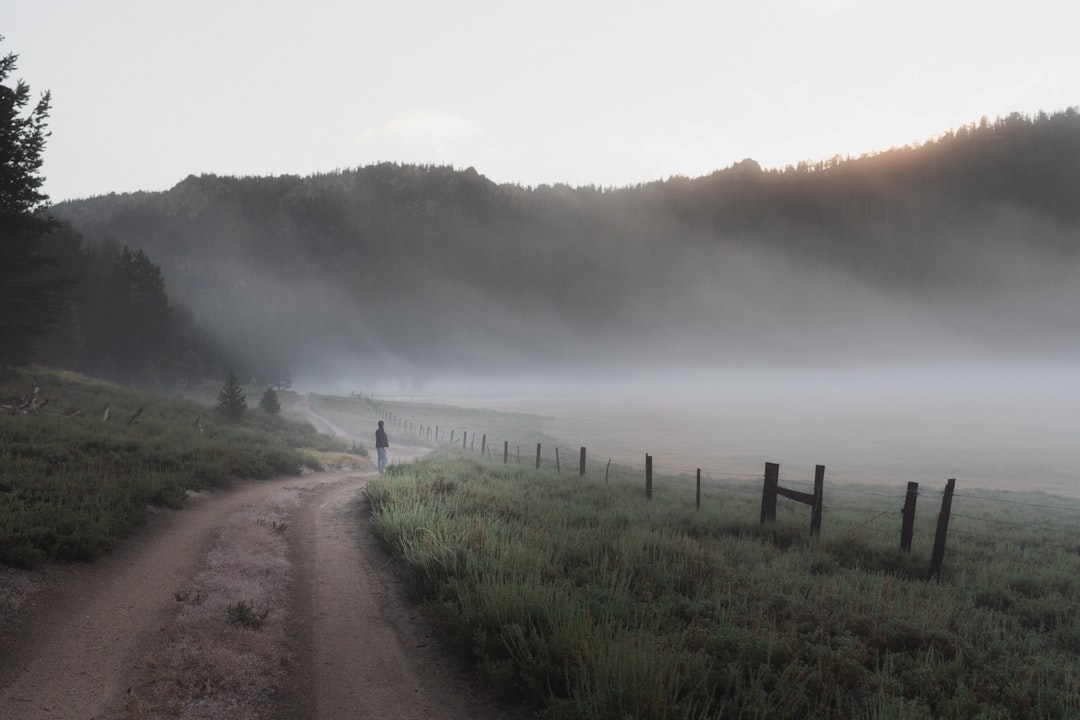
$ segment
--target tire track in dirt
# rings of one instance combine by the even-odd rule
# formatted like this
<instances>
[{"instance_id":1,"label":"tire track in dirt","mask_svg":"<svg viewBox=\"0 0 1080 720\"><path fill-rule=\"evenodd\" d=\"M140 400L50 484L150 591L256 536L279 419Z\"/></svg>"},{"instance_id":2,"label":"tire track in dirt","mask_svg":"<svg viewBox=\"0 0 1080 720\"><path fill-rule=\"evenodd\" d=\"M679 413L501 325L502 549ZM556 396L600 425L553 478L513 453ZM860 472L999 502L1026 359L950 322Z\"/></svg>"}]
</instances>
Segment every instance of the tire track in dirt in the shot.
<instances>
[{"instance_id":1,"label":"tire track in dirt","mask_svg":"<svg viewBox=\"0 0 1080 720\"><path fill-rule=\"evenodd\" d=\"M294 607L305 608L311 623L308 648L311 671L307 700L314 708L309 718L324 720L351 718L428 720L507 720L532 717L495 701L489 690L478 688L472 670L438 646L426 619L406 600L406 587L379 542L368 516L362 490L372 471L356 477L360 484L348 483L322 488L296 512L294 553L297 558L298 592ZM295 407L306 414L313 425L355 442L356 438L314 411L305 397ZM406 462L425 456L431 449L397 444L391 439L394 460Z\"/></svg>"},{"instance_id":2,"label":"tire track in dirt","mask_svg":"<svg viewBox=\"0 0 1080 720\"><path fill-rule=\"evenodd\" d=\"M293 601L310 620L307 650L311 675L303 702L310 703L308 718L334 720L345 718L385 719L496 720L511 718L509 709L492 700L490 692L479 689L468 668L439 647L422 615L406 599L404 586L379 543L366 512L363 488L372 471L345 482L320 488L296 510L294 544L300 596ZM349 441L358 438L313 410L307 397L295 405L313 424ZM395 459L406 462L426 455L430 449L393 443Z\"/></svg>"},{"instance_id":3,"label":"tire track in dirt","mask_svg":"<svg viewBox=\"0 0 1080 720\"><path fill-rule=\"evenodd\" d=\"M364 515L365 503L361 496L364 478L358 484L351 481L321 488L298 509L294 528L299 575L298 590L307 594L293 605L310 609L311 714L305 716L319 720L339 720L343 718L480 720L510 717L507 710L489 698L490 691L479 690L469 670L439 647L422 615L407 602L403 586Z\"/></svg>"}]
</instances>

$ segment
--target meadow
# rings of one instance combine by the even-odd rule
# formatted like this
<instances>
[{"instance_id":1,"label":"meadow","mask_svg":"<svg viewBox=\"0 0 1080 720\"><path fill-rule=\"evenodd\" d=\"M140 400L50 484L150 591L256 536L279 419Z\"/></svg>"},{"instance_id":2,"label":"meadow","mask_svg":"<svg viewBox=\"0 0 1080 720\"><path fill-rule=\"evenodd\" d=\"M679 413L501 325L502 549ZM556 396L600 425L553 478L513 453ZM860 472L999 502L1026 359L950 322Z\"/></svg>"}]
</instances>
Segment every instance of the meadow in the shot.
<instances>
[{"instance_id":1,"label":"meadow","mask_svg":"<svg viewBox=\"0 0 1080 720\"><path fill-rule=\"evenodd\" d=\"M808 508L781 498L775 522L760 523L761 477L752 472L706 475L699 508L694 476L660 470L646 499L641 468L589 456L585 476L578 476L577 445L550 436L545 415L443 405L311 395L312 408L359 438L373 430L375 418L387 418L393 444L429 445L434 454L422 462L392 465L388 473L366 484L371 521L409 580L416 599L435 620L445 646L467 658L498 693L536 708L546 718L1078 718L1080 706L1080 501L1044 492L957 488L943 570L933 582L927 576L941 487L922 487L911 551L899 550L904 484L826 483L822 533L810 535ZM191 490L225 486L234 477L269 477L353 458L341 441L318 435L310 426L250 410L241 424L224 423L212 413L210 386L188 398L152 396L54 371L34 370L50 403L35 416L0 416L0 562L17 566L96 557L142 525L148 506L176 507ZM26 373L3 385L2 398L25 393L32 377ZM535 445L545 448L540 469L535 468ZM293 412L295 397L286 395L281 405ZM784 473L783 484L807 490Z\"/></svg>"},{"instance_id":2,"label":"meadow","mask_svg":"<svg viewBox=\"0 0 1080 720\"><path fill-rule=\"evenodd\" d=\"M528 697L553 718L1067 718L1080 716L1079 538L1074 526L1052 532L1024 526L1044 524L1037 507L1009 515L1005 533L994 526L953 539L940 583L925 580L931 533L920 527L911 553L902 553L853 507L830 514L820 537L810 537L804 512L783 505L776 524L760 524L754 488L711 490L698 511L685 493L659 492L647 501L639 484L626 479L604 481L460 457L401 466L367 486L373 521L395 556L408 568L417 596L439 620L448 644L473 660L491 684L511 696ZM880 508L879 498L867 495L864 510Z\"/></svg>"},{"instance_id":3,"label":"meadow","mask_svg":"<svg viewBox=\"0 0 1080 720\"><path fill-rule=\"evenodd\" d=\"M530 457L503 463L501 438L512 435L488 415L489 452L480 455L478 446L442 443L432 459L398 467L366 485L374 525L407 573L417 600L436 618L447 645L471 660L492 686L513 699L527 698L547 718L1077 718L1080 709L1080 502L1044 493L957 489L941 577L926 580L943 488L922 487L911 551L899 550L904 485L827 484L821 535L810 535L808 507L781 498L776 523L760 522L761 479L747 476L711 477L704 482L699 510L694 477L659 475L649 500L638 468L590 462L585 476L578 476L576 454L557 472L547 458L539 471ZM398 433L418 431L407 403L381 402L378 411L392 414ZM477 427L475 414L460 421Z\"/></svg>"},{"instance_id":4,"label":"meadow","mask_svg":"<svg viewBox=\"0 0 1080 720\"><path fill-rule=\"evenodd\" d=\"M346 449L340 441L316 433L310 425L271 416L254 407L258 400L249 400L249 408L240 424L227 421L215 414L212 404L198 399L150 394L64 372L36 368L10 376L0 387L0 397L24 397L37 379L41 397L49 400L35 415L0 415L0 563L27 568L44 562L93 560L144 524L148 507L179 507L189 491L226 487L235 478L261 479L300 473L303 467L318 468L343 456ZM214 396L206 389L195 397Z\"/></svg>"}]
</instances>

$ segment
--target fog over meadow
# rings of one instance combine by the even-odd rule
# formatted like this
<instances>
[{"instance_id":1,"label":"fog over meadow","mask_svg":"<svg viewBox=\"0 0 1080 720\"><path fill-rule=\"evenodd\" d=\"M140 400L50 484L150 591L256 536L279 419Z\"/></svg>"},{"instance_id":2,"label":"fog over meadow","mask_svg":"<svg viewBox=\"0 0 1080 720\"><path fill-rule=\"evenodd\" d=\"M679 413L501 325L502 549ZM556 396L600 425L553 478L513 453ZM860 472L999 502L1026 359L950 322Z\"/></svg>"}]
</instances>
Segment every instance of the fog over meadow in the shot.
<instances>
[{"instance_id":1,"label":"fog over meadow","mask_svg":"<svg viewBox=\"0 0 1080 720\"><path fill-rule=\"evenodd\" d=\"M185 306L222 355L204 360L203 369L234 363L253 387L287 381L299 391L421 397L540 413L551 418L548 434L599 455L639 463L648 452L660 468L758 474L767 460L806 478L822 463L832 481L924 482L1077 492L1080 420L1080 175L1080 113L1072 110L1033 118L1017 116L969 127L917 148L775 172L748 159L699 179L675 178L619 189L497 185L475 170L387 163L309 177L235 178L191 175L168 191L62 203L55 211L93 242L105 238L145 251L160 267L171 301Z\"/></svg>"},{"instance_id":2,"label":"fog over meadow","mask_svg":"<svg viewBox=\"0 0 1080 720\"><path fill-rule=\"evenodd\" d=\"M714 267L682 257L677 276L662 277L662 286L689 289L665 306L662 292L624 310L617 327L578 328L553 318L511 317L503 306L486 311L483 299L453 301L466 317L488 319L453 326L465 350L384 366L381 373L351 372L352 355L324 356L326 375L297 375L298 387L345 393L353 391L539 414L547 417L546 430L572 450L585 444L592 456L642 465L648 452L658 472L702 470L708 476L761 472L766 461L781 463L781 478L810 482L815 464L826 465L828 482L874 482L902 490L908 480L936 490L954 476L962 488L1035 490L1080 496L1080 364L1076 350L1077 269L1032 258L984 257L976 279L961 277L954 298L938 288L925 294L874 287L833 268L799 265L783 257L729 249L730 255ZM502 348L506 326L533 340L536 354ZM442 364L439 357L463 357L464 362ZM1009 268L1023 267L1022 281ZM471 357L482 363L470 373Z\"/></svg>"}]
</instances>

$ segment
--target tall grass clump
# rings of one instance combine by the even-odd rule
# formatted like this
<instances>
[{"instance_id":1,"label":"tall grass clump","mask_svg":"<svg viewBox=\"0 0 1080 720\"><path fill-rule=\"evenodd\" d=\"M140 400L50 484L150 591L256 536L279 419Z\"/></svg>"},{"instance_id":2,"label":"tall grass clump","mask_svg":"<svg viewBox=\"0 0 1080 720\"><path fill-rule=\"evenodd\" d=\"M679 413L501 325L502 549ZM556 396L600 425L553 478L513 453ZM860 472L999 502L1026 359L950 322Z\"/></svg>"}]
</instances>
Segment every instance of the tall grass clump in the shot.
<instances>
[{"instance_id":1,"label":"tall grass clump","mask_svg":"<svg viewBox=\"0 0 1080 720\"><path fill-rule=\"evenodd\" d=\"M39 368L33 373L50 402L34 415L0 417L0 563L27 568L46 561L92 561L144 523L147 506L179 508L189 491L226 486L231 478L263 479L299 473L302 467L319 467L320 440L311 427L255 412L251 423L239 424L219 421L206 405L189 400L151 395L73 375ZM5 397L25 392L31 383L29 375L17 375L0 389ZM126 421L141 409L133 422Z\"/></svg>"},{"instance_id":2,"label":"tall grass clump","mask_svg":"<svg viewBox=\"0 0 1080 720\"><path fill-rule=\"evenodd\" d=\"M758 524L758 494L731 492L695 509L688 495L660 492L647 501L639 483L566 476L455 457L400 467L366 485L374 527L407 569L415 591L440 622L447 643L470 657L494 687L537 703L549 718L1005 718L1070 718L1080 712L1078 570L1076 557L1051 549L1012 551L1004 544L989 555L950 551L950 569L940 583L923 580L930 549L923 544L902 555L894 548L899 535L881 538L861 513L832 513L820 538L809 537L803 512L780 511L777 524Z\"/></svg>"}]
</instances>

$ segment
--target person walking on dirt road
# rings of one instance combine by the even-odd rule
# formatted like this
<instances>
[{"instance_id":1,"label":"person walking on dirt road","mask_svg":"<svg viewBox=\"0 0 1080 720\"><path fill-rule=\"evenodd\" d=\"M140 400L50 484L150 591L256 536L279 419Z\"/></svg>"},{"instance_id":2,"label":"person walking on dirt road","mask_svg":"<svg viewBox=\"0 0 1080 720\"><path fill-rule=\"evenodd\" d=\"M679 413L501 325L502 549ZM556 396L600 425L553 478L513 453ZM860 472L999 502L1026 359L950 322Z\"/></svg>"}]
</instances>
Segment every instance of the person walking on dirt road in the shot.
<instances>
[{"instance_id":1,"label":"person walking on dirt road","mask_svg":"<svg viewBox=\"0 0 1080 720\"><path fill-rule=\"evenodd\" d=\"M384 422L380 420L375 435L375 442L378 460L378 470L381 475L384 472L386 467L388 458L387 454L389 446L388 437L384 428Z\"/></svg>"}]
</instances>

